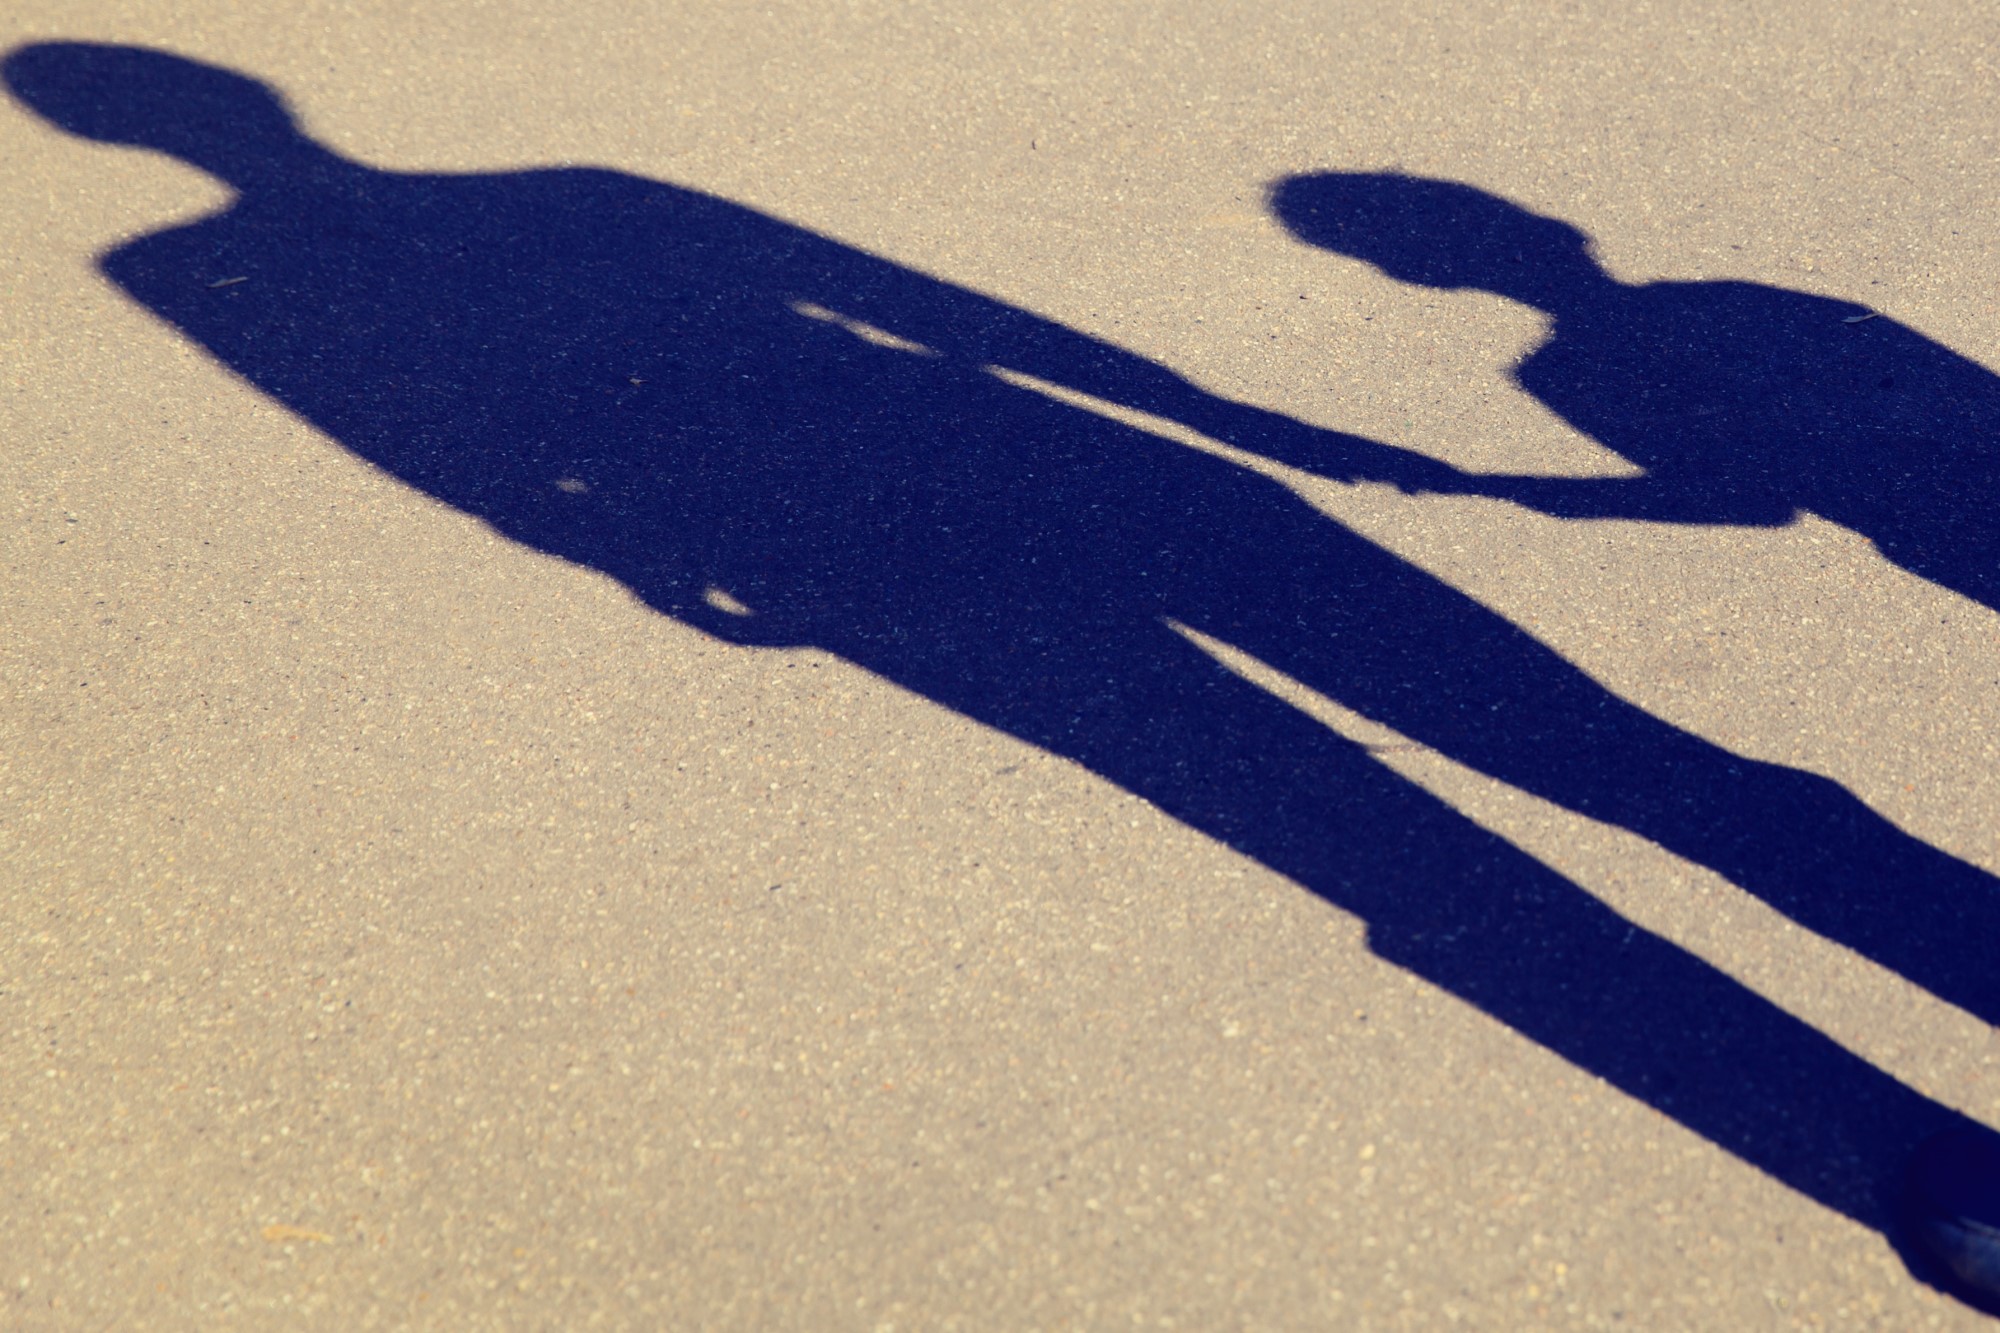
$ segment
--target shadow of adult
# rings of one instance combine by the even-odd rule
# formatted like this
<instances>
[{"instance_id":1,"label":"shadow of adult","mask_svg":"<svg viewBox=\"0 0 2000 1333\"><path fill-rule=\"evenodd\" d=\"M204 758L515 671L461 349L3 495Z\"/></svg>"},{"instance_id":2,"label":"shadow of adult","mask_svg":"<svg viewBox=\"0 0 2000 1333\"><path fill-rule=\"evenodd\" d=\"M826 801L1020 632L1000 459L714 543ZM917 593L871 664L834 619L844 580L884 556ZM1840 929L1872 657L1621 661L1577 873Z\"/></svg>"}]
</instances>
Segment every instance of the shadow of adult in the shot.
<instances>
[{"instance_id":1,"label":"shadow of adult","mask_svg":"<svg viewBox=\"0 0 2000 1333\"><path fill-rule=\"evenodd\" d=\"M1889 826L1831 782L1732 756L1624 704L1498 616L1320 515L1267 478L1079 407L1090 398L1177 421L1232 444L1282 455L1367 460L1384 451L1207 394L1157 365L1034 316L709 195L604 170L553 170L458 176L388 173L341 158L303 136L270 89L239 75L155 51L45 43L9 55L4 74L16 98L73 134L170 153L234 187L235 200L217 214L124 244L101 259L111 280L240 374L357 454L530 547L612 574L659 611L736 644L817 646L996 729L1071 759L1366 919L1372 947L1823 1203L1882 1226L1884 1183L1916 1139L1955 1118L1681 950L1640 929L1212 658L1181 627L1230 643L1363 712L1497 775L1642 832L1753 885L1864 866L1871 890L1981 878ZM1926 983L1993 1013L1993 980L1944 969ZM1910 928L1931 938L1967 923L1931 915Z\"/></svg>"},{"instance_id":2,"label":"shadow of adult","mask_svg":"<svg viewBox=\"0 0 2000 1333\"><path fill-rule=\"evenodd\" d=\"M1295 236L1364 261L1399 280L1433 288L1486 290L1547 313L1551 335L1513 371L1516 382L1567 422L1644 469L1637 477L1585 478L1456 474L1407 466L1395 475L1410 486L1499 496L1556 516L1775 527L1808 511L1867 536L1891 562L1966 597L2000 610L2000 377L1891 319L1852 303L1741 281L1621 283L1596 264L1579 230L1464 184L1392 174L1331 173L1285 179L1272 191L1273 208Z\"/></svg>"}]
</instances>

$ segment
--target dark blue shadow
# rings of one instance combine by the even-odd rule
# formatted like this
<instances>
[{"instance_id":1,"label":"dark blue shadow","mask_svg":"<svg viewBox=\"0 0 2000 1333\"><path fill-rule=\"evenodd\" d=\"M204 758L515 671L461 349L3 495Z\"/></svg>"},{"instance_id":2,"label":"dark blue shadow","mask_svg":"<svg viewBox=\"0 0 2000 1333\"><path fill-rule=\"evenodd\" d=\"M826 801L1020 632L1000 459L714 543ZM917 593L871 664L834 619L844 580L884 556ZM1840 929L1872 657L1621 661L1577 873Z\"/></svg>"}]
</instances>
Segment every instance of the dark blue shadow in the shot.
<instances>
[{"instance_id":1,"label":"dark blue shadow","mask_svg":"<svg viewBox=\"0 0 2000 1333\"><path fill-rule=\"evenodd\" d=\"M1879 1228L1888 1216L1888 1183L1911 1144L1956 1118L1678 948L1646 932L1190 644L1170 621L1215 637L1469 765L1690 857L1975 1012L2000 1017L1996 978L1982 965L1997 915L1988 877L1904 835L1828 780L1734 756L1627 705L1506 621L1248 471L1055 400L1021 376L1178 421L1247 449L1353 475L1411 464L1393 451L1210 396L1155 364L1047 321L713 196L607 171L557 170L462 176L394 174L347 162L301 136L269 89L229 72L134 48L46 43L13 52L4 70L15 97L72 133L169 152L236 187L227 210L117 248L102 267L133 298L359 456L530 547L613 575L659 611L736 644L816 646L1020 740L1068 757L1367 921L1372 948L1829 1207Z\"/></svg>"},{"instance_id":2,"label":"dark blue shadow","mask_svg":"<svg viewBox=\"0 0 2000 1333\"><path fill-rule=\"evenodd\" d=\"M1470 474L1406 454L1382 454L1339 475L1361 473L1417 490L1496 496L1563 517L1722 525L1779 526L1808 511L1860 533L1904 569L2000 610L2000 377L1893 321L1849 303L1743 282L1620 283L1599 268L1579 230L1464 184L1392 174L1326 173L1283 180L1270 192L1273 211L1303 241L1368 262L1397 280L1434 288L1487 290L1549 314L1551 335L1513 372L1518 383L1573 426L1645 469L1640 477L1607 479ZM1965 892L1962 876L1907 882L1875 865L1857 873L1737 879L1796 920L1875 958L1992 1021L1994 922L1991 894ZM1960 910L1958 944L1946 945Z\"/></svg>"},{"instance_id":3,"label":"dark blue shadow","mask_svg":"<svg viewBox=\"0 0 2000 1333\"><path fill-rule=\"evenodd\" d=\"M1401 281L1438 288L1489 290L1551 316L1551 336L1515 369L1516 382L1573 426L1645 469L1642 476L1618 479L1472 475L1405 463L1395 478L1413 487L1500 496L1557 516L1726 525L1779 526L1808 511L1870 538L1883 555L1913 573L2000 610L2000 377L1888 318L1851 303L1740 281L1620 283L1597 266L1581 231L1463 184L1389 174L1329 173L1285 179L1272 191L1272 207L1296 237L1366 261Z\"/></svg>"}]
</instances>

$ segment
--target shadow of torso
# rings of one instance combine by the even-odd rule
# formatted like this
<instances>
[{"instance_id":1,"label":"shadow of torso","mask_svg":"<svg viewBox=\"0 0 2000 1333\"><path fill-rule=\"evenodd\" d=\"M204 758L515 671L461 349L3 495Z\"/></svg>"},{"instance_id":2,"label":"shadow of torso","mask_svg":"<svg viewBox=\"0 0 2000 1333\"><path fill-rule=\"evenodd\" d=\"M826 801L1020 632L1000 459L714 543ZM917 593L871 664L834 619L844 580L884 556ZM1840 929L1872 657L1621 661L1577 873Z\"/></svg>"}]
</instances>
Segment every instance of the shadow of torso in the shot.
<instances>
[{"instance_id":1,"label":"shadow of torso","mask_svg":"<svg viewBox=\"0 0 2000 1333\"><path fill-rule=\"evenodd\" d=\"M1619 512L1666 521L1778 525L1805 509L1871 538L1886 557L1912 572L2000 609L2000 377L1902 325L1854 304L1751 283L1714 281L1611 287L1611 295L1559 313L1553 338L1519 366L1518 382L1578 429L1646 469L1642 486L1601 488L1633 497ZM1552 499L1551 511L1592 512L1584 487L1569 492L1580 508Z\"/></svg>"},{"instance_id":2,"label":"shadow of torso","mask_svg":"<svg viewBox=\"0 0 2000 1333\"><path fill-rule=\"evenodd\" d=\"M1294 503L1270 482L1004 383L986 365L1038 337L1050 344L1023 357L1059 357L1084 340L990 301L713 197L602 171L559 170L494 177L358 177L332 198L246 201L220 216L133 243L105 261L112 277L258 385L370 461L527 545L616 575L656 608L744 642L816 644L864 654L875 640L991 632L995 617L1165 614L1168 575L1203 495L1260 493L1259 506ZM753 614L718 613L709 589L720 590Z\"/></svg>"}]
</instances>

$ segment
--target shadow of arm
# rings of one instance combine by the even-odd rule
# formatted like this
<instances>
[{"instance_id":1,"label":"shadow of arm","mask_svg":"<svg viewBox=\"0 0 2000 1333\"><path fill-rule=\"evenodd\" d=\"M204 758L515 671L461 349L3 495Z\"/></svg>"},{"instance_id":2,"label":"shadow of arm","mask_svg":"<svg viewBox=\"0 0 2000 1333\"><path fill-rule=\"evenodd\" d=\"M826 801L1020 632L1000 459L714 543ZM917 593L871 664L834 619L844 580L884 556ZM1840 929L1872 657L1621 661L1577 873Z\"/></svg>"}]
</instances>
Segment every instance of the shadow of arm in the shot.
<instances>
[{"instance_id":1,"label":"shadow of arm","mask_svg":"<svg viewBox=\"0 0 2000 1333\"><path fill-rule=\"evenodd\" d=\"M1124 408L1177 422L1209 437L1282 464L1341 482L1369 481L1393 484L1408 492L1466 490L1466 474L1422 454L1302 422L1284 414L1209 392L1155 361L994 299L894 268L860 289L853 315L965 364L1026 375Z\"/></svg>"},{"instance_id":2,"label":"shadow of arm","mask_svg":"<svg viewBox=\"0 0 2000 1333\"><path fill-rule=\"evenodd\" d=\"M1454 485L1428 488L1504 500L1552 517L1571 519L1620 520L1699 525L1765 527L1785 526L1795 520L1797 508L1780 497L1744 490L1673 482L1650 476L1606 478L1458 473Z\"/></svg>"}]
</instances>

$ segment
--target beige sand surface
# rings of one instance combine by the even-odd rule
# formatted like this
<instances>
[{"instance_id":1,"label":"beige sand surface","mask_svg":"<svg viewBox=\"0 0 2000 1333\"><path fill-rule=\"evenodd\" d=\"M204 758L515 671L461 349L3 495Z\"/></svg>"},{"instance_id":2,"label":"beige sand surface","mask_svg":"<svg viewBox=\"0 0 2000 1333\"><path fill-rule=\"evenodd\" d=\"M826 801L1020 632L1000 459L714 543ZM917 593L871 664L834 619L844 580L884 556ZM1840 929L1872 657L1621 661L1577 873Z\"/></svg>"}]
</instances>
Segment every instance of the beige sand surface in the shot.
<instances>
[{"instance_id":1,"label":"beige sand surface","mask_svg":"<svg viewBox=\"0 0 2000 1333\"><path fill-rule=\"evenodd\" d=\"M0 1222L0 1325L12 1328L1976 1328L1982 1317L1915 1280L1880 1233L1823 1207L1457 998L1372 955L1360 921L1095 774L820 651L734 647L651 611L611 578L521 546L375 468L241 379L100 276L100 252L226 203L219 185L171 159L78 141L9 102L0 114ZM2000 44L1982 5L1557 3L749 5L13 0L0 39L136 42L236 69L281 89L320 140L381 170L473 173L584 163L705 190L1133 350L1218 393L1478 470L1614 476L1630 466L1514 386L1507 372L1544 334L1540 315L1489 294L1418 289L1289 237L1264 206L1270 183L1308 170L1394 170L1467 182L1578 225L1621 279L1744 279L1862 303L2000 371ZM1522 626L1615 693L1735 752L1828 775L1917 837L2000 874L2000 615L1902 571L1827 520L1761 530L1555 519L1498 502L1283 475L1310 503ZM2000 1123L2000 1047L1991 1028L1788 920L1707 870L1461 766L1214 644L1217 653L1489 829L1929 1098Z\"/></svg>"}]
</instances>

